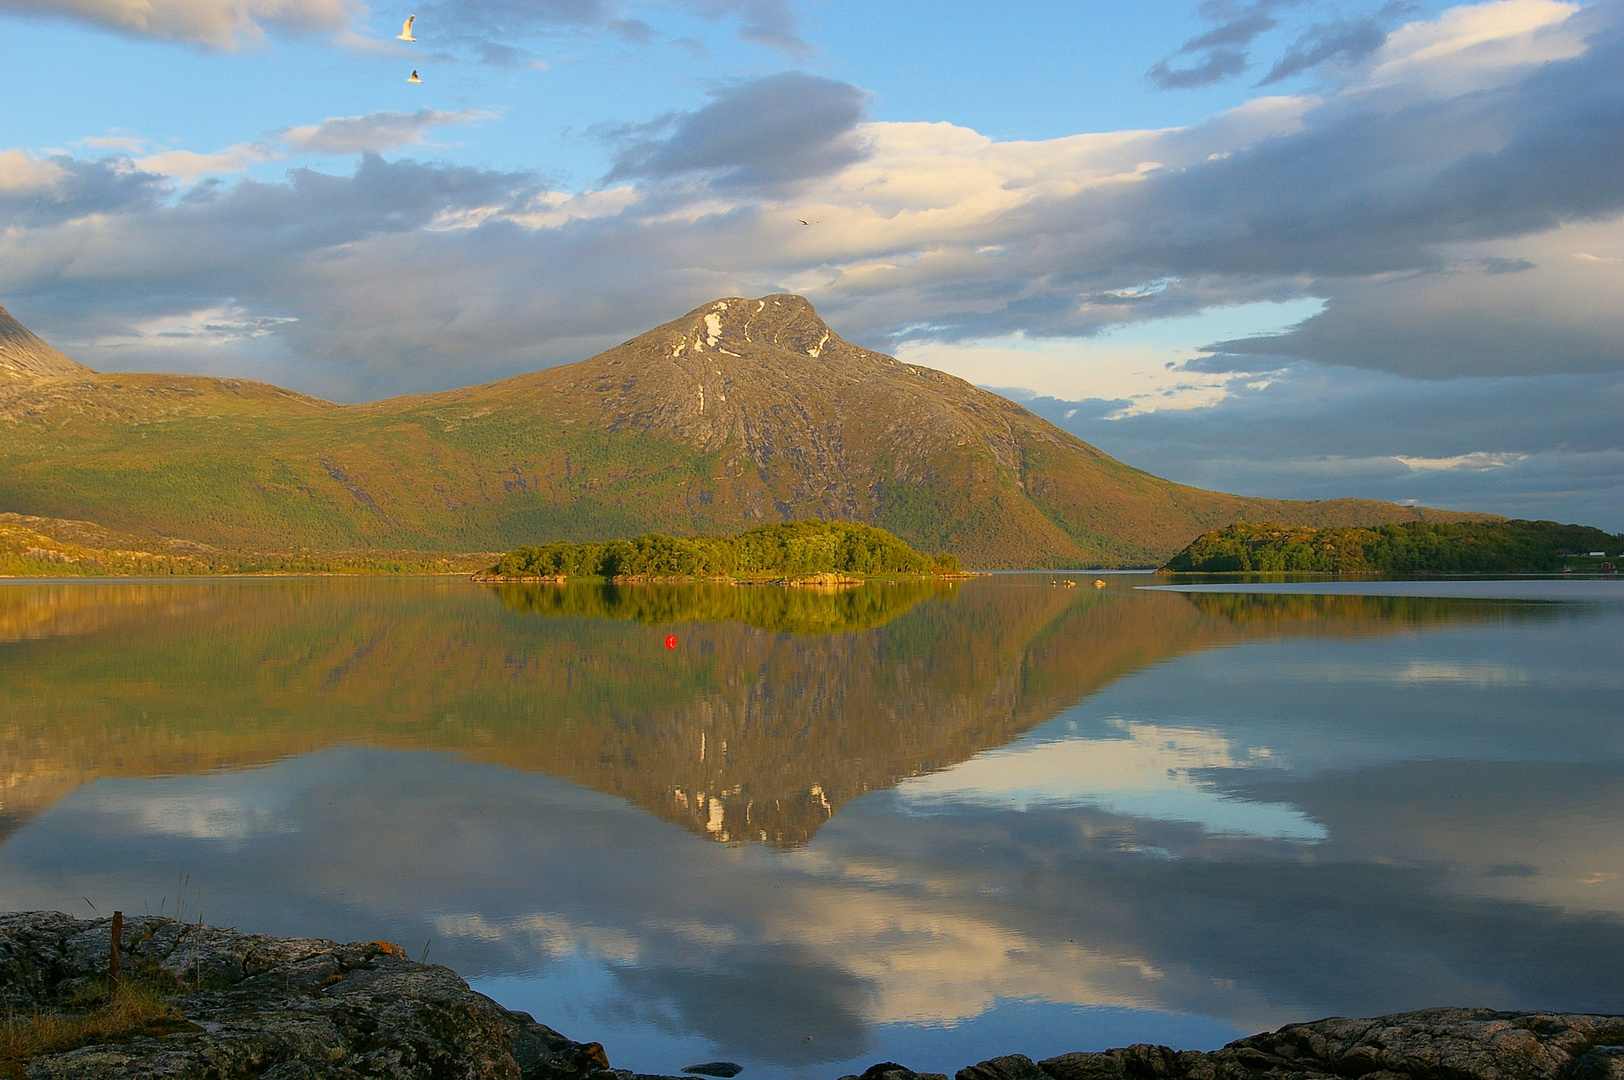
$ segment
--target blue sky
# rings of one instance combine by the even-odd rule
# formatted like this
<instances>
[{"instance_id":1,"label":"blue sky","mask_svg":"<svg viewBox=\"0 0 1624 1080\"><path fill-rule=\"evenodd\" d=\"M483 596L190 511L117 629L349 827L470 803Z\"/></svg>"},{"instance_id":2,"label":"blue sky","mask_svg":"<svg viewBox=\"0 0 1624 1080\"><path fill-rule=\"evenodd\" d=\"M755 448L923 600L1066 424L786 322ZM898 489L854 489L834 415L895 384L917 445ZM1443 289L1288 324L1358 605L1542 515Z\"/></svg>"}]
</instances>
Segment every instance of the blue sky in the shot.
<instances>
[{"instance_id":1,"label":"blue sky","mask_svg":"<svg viewBox=\"0 0 1624 1080\"><path fill-rule=\"evenodd\" d=\"M346 401L461 385L582 358L719 296L803 292L844 337L999 388L1130 463L1207 487L1284 496L1362 495L1624 527L1624 5L1520 0L1468 4L1229 0L1165 3L860 3L829 0L439 0L418 8L334 0L0 0L8 83L0 130L0 303L68 353L96 367L255 376ZM417 15L415 46L393 40L407 14Z\"/></svg>"}]
</instances>

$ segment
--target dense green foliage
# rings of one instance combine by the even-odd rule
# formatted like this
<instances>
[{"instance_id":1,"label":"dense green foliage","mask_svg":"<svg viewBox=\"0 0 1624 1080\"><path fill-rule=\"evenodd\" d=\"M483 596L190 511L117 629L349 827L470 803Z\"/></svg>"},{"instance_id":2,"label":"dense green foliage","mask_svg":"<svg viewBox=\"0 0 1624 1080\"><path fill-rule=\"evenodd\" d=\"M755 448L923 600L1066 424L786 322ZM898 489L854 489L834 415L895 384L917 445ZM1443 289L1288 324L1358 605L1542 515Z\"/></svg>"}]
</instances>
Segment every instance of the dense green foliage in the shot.
<instances>
[{"instance_id":1,"label":"dense green foliage","mask_svg":"<svg viewBox=\"0 0 1624 1080\"><path fill-rule=\"evenodd\" d=\"M519 548L503 555L489 572L500 577L667 577L790 576L829 573L870 575L944 573L956 571L958 563L948 555L931 558L885 530L855 523L808 520L760 526L731 537L676 537L650 533L631 540L618 539L600 543L554 543Z\"/></svg>"},{"instance_id":2,"label":"dense green foliage","mask_svg":"<svg viewBox=\"0 0 1624 1080\"><path fill-rule=\"evenodd\" d=\"M1624 545L1624 539L1593 528L1545 521L1512 521L1458 523L1408 522L1369 528L1331 527L1292 527L1269 524L1239 524L1203 534L1162 568L1171 572L1236 572L1259 571L1446 573L1558 572L1576 562L1569 553L1601 550L1616 555Z\"/></svg>"}]
</instances>

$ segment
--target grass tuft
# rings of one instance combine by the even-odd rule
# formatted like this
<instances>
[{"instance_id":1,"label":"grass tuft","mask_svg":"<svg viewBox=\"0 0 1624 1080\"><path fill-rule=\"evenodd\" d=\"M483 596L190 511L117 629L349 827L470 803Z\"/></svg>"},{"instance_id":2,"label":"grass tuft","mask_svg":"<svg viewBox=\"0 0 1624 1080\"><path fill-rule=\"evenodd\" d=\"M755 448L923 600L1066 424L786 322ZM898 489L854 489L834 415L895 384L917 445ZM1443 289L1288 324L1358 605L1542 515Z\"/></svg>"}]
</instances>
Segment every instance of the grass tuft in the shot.
<instances>
[{"instance_id":1,"label":"grass tuft","mask_svg":"<svg viewBox=\"0 0 1624 1080\"><path fill-rule=\"evenodd\" d=\"M76 992L67 1004L67 1011L55 1012L37 1011L30 1017L9 1017L0 1022L0 1076L8 1080L24 1080L26 1065L31 1059L96 1044L120 1041L143 1035L156 1036L192 1028L161 988L133 979L125 979L115 991L105 982L93 983Z\"/></svg>"}]
</instances>

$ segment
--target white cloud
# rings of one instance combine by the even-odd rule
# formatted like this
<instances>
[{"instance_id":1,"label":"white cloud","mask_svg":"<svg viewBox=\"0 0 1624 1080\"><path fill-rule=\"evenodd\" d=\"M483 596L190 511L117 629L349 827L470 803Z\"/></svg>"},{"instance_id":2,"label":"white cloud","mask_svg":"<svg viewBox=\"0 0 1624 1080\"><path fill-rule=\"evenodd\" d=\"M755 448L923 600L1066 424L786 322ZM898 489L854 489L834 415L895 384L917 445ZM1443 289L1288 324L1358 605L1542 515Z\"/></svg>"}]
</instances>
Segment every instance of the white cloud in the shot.
<instances>
[{"instance_id":1,"label":"white cloud","mask_svg":"<svg viewBox=\"0 0 1624 1080\"><path fill-rule=\"evenodd\" d=\"M1367 80L1359 89L1403 83L1424 86L1435 92L1464 93L1502 82L1508 69L1521 68L1579 56L1586 48L1582 32L1568 22L1582 5L1554 0L1496 0L1490 3L1461 6L1447 10L1435 19L1412 22L1394 31L1371 59Z\"/></svg>"},{"instance_id":2,"label":"white cloud","mask_svg":"<svg viewBox=\"0 0 1624 1080\"><path fill-rule=\"evenodd\" d=\"M422 143L429 128L493 119L495 114L478 110L451 112L424 108L410 113L386 111L357 116L329 118L319 124L291 127L273 134L295 151L339 155L351 155Z\"/></svg>"},{"instance_id":3,"label":"white cloud","mask_svg":"<svg viewBox=\"0 0 1624 1080\"><path fill-rule=\"evenodd\" d=\"M252 316L239 306L228 304L181 314L164 316L139 322L132 326L127 333L102 337L98 343L101 347L114 349L160 345L167 348L180 349L201 347L217 348L271 335L277 327L297 321L290 317Z\"/></svg>"},{"instance_id":4,"label":"white cloud","mask_svg":"<svg viewBox=\"0 0 1624 1080\"><path fill-rule=\"evenodd\" d=\"M298 32L342 30L350 25L364 8L357 0L0 0L0 7L24 15L63 18L87 22L121 32L168 39L222 49L235 49L260 43L268 26Z\"/></svg>"},{"instance_id":5,"label":"white cloud","mask_svg":"<svg viewBox=\"0 0 1624 1080\"><path fill-rule=\"evenodd\" d=\"M238 143L210 153L177 148L149 151L152 141L131 135L86 138L80 141L96 149L110 149L144 155L132 159L133 168L184 183L246 172L257 165L306 155L345 156L379 152L396 147L424 144L426 133L433 128L494 119L496 114L481 110L445 111L425 108L410 113L383 111L358 116L329 118L318 124L293 126L268 133L263 139ZM0 184L4 184L5 156L0 154ZM43 161L36 168L57 167Z\"/></svg>"},{"instance_id":6,"label":"white cloud","mask_svg":"<svg viewBox=\"0 0 1624 1080\"><path fill-rule=\"evenodd\" d=\"M53 193L67 177L67 172L59 163L49 160L41 160L20 149L0 150L0 194L10 195L44 193Z\"/></svg>"},{"instance_id":7,"label":"white cloud","mask_svg":"<svg viewBox=\"0 0 1624 1080\"><path fill-rule=\"evenodd\" d=\"M1526 460L1527 454L1503 452L1474 451L1440 458L1410 457L1402 455L1395 457L1413 471L1458 470L1479 471L1489 469L1503 468Z\"/></svg>"},{"instance_id":8,"label":"white cloud","mask_svg":"<svg viewBox=\"0 0 1624 1080\"><path fill-rule=\"evenodd\" d=\"M786 215L794 209L819 227L789 234L802 241L796 247L810 256L824 251L835 257L879 250L947 250L949 245L997 246L1007 241L1027 209L1077 198L1085 193L1136 185L1160 170L1184 168L1205 160L1216 148L1235 149L1298 129L1310 103L1302 99L1276 97L1253 102L1196 129L1129 131L1079 135L1040 141L997 141L970 129L946 123L868 123L858 129L870 152L864 159L805 188L772 208ZM1095 227L1103 238L1117 232L1123 223L1100 222Z\"/></svg>"},{"instance_id":9,"label":"white cloud","mask_svg":"<svg viewBox=\"0 0 1624 1080\"><path fill-rule=\"evenodd\" d=\"M1241 370L1257 366L1257 354L1304 356L1331 362L1434 376L1520 374L1543 370L1610 371L1624 367L1624 216L1601 221L1578 221L1510 239L1439 246L1436 251L1442 265L1431 272L1378 275L1325 284L1331 300L1326 311L1285 336L1228 346L1242 355L1233 362Z\"/></svg>"},{"instance_id":10,"label":"white cloud","mask_svg":"<svg viewBox=\"0 0 1624 1080\"><path fill-rule=\"evenodd\" d=\"M212 153L201 153L180 149L162 151L136 159L134 165L143 171L185 181L195 180L207 176L219 176L246 171L255 165L275 160L282 156L277 150L260 143L240 143Z\"/></svg>"},{"instance_id":11,"label":"white cloud","mask_svg":"<svg viewBox=\"0 0 1624 1080\"><path fill-rule=\"evenodd\" d=\"M119 33L176 41L220 50L235 50L260 45L272 31L289 34L325 33L344 48L375 51L388 45L369 36L362 25L370 11L366 0L0 0L0 10L26 16L83 22ZM472 54L485 62L546 67L526 53L521 44L537 35L562 28L600 33L621 41L650 42L660 35L642 20L628 17L629 6L607 0L563 0L530 4L493 4L467 0L432 0L417 12L449 29L441 44ZM800 36L797 15L790 0L679 0L671 5L712 21L727 19L735 23L739 37L793 56L808 56L814 48Z\"/></svg>"},{"instance_id":12,"label":"white cloud","mask_svg":"<svg viewBox=\"0 0 1624 1080\"><path fill-rule=\"evenodd\" d=\"M501 203L443 212L427 227L433 230L476 228L489 222L509 222L531 230L558 229L575 222L614 217L630 211L640 198L638 189L629 184L601 190L591 190L575 194L556 191L540 192L526 204L516 205Z\"/></svg>"},{"instance_id":13,"label":"white cloud","mask_svg":"<svg viewBox=\"0 0 1624 1080\"><path fill-rule=\"evenodd\" d=\"M104 136L92 136L83 138L78 142L93 149L112 150L130 154L144 154L151 145L149 140L135 136L112 134Z\"/></svg>"},{"instance_id":14,"label":"white cloud","mask_svg":"<svg viewBox=\"0 0 1624 1080\"><path fill-rule=\"evenodd\" d=\"M1225 399L1247 376L1236 371L1207 372L1189 368L1188 362L1202 358L1201 346L1242 328L1245 334L1266 334L1285 329L1320 311L1323 302L1313 298L1285 303L1266 302L1207 310L1194 315L1108 329L1090 338L1032 339L1017 335L981 341L947 342L928 340L903 341L896 353L907 362L942 369L976 384L1071 400L1097 399L1126 402L1108 414L1115 418L1160 410L1210 407ZM1134 295L1154 295L1166 288L1142 291Z\"/></svg>"}]
</instances>

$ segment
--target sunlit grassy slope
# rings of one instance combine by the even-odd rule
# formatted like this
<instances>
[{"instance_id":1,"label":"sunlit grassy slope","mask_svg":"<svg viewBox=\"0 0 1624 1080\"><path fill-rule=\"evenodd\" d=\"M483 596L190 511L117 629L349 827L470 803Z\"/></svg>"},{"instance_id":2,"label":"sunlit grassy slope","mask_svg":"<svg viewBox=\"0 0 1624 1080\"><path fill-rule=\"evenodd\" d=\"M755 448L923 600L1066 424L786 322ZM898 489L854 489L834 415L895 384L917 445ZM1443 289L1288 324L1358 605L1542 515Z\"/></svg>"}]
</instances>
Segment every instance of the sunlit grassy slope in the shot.
<instances>
[{"instance_id":1,"label":"sunlit grassy slope","mask_svg":"<svg viewBox=\"0 0 1624 1080\"><path fill-rule=\"evenodd\" d=\"M137 535L168 535L229 547L489 551L552 540L594 540L656 532L683 535L730 533L763 522L818 517L878 524L925 551L950 551L975 568L1158 564L1202 532L1239 521L1345 525L1469 517L1364 500L1300 502L1244 498L1174 484L1116 461L1008 400L940 373L844 343L799 296L720 300L587 361L478 387L359 405L339 405L253 382L167 375L16 374L0 380L0 510L89 521Z\"/></svg>"},{"instance_id":2,"label":"sunlit grassy slope","mask_svg":"<svg viewBox=\"0 0 1624 1080\"><path fill-rule=\"evenodd\" d=\"M172 537L120 533L89 522L40 517L0 512L0 577L158 577L256 573L379 573L468 574L488 568L495 553L442 553L372 549L356 550L277 550L230 549Z\"/></svg>"}]
</instances>

